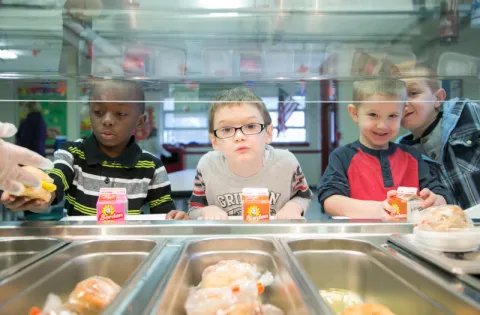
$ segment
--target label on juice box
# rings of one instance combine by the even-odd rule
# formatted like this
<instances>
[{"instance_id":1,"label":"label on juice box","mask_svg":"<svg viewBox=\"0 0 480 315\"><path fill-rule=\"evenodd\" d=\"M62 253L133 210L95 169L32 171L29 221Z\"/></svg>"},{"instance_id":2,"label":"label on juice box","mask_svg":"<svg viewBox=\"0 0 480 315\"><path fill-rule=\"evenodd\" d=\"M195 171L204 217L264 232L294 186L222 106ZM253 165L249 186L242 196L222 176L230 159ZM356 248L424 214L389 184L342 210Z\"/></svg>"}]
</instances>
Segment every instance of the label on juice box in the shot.
<instances>
[{"instance_id":1,"label":"label on juice box","mask_svg":"<svg viewBox=\"0 0 480 315\"><path fill-rule=\"evenodd\" d=\"M128 213L128 199L127 194L125 188L101 188L99 197L97 203L97 221L124 221Z\"/></svg>"},{"instance_id":2,"label":"label on juice box","mask_svg":"<svg viewBox=\"0 0 480 315\"><path fill-rule=\"evenodd\" d=\"M394 208L395 212L393 215L394 218L399 219L408 219L412 216L412 212L418 211L423 201L420 197L417 196L417 188L413 187L399 187L397 190L397 195L393 197L389 198L388 203Z\"/></svg>"},{"instance_id":3,"label":"label on juice box","mask_svg":"<svg viewBox=\"0 0 480 315\"><path fill-rule=\"evenodd\" d=\"M264 188L244 188L242 191L243 220L249 221L270 220L270 205L269 194L268 189Z\"/></svg>"}]
</instances>

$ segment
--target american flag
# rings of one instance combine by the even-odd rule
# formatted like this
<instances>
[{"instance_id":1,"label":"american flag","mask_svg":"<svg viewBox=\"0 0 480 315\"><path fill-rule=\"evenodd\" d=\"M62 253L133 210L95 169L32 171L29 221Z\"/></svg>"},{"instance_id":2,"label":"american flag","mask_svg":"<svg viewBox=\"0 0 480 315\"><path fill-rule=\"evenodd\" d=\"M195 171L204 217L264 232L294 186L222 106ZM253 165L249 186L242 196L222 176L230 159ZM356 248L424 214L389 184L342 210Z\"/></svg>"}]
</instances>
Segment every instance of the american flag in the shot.
<instances>
[{"instance_id":1,"label":"american flag","mask_svg":"<svg viewBox=\"0 0 480 315\"><path fill-rule=\"evenodd\" d=\"M278 116L278 133L286 131L287 127L286 128L286 123L300 104L294 100L286 91L279 87L279 93Z\"/></svg>"}]
</instances>

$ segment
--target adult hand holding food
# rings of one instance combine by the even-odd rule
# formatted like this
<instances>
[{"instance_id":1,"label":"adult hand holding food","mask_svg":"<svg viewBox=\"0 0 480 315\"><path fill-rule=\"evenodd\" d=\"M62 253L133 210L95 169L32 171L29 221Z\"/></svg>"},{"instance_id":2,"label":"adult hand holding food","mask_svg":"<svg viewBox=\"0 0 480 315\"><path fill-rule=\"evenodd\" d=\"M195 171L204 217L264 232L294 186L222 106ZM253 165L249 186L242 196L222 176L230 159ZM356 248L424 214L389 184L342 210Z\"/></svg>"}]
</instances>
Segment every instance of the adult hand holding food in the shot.
<instances>
[{"instance_id":1,"label":"adult hand holding food","mask_svg":"<svg viewBox=\"0 0 480 315\"><path fill-rule=\"evenodd\" d=\"M38 177L19 166L19 164L31 166L43 169L48 169L53 168L53 162L29 150L4 141L2 138L7 138L16 134L17 130L14 125L0 122L0 189L14 195L20 195L25 191L25 186L36 187L40 187L41 181Z\"/></svg>"}]
</instances>

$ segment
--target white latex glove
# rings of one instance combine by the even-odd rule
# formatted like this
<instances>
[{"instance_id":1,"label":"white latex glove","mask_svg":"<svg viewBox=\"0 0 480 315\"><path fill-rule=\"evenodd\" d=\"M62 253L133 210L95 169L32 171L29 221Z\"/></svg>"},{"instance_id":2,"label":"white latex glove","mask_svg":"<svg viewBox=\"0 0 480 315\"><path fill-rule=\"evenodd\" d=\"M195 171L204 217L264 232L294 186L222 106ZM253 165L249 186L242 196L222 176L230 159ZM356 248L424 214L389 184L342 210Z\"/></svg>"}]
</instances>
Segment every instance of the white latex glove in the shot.
<instances>
[{"instance_id":1,"label":"white latex glove","mask_svg":"<svg viewBox=\"0 0 480 315\"><path fill-rule=\"evenodd\" d=\"M14 195L18 195L22 193L24 189L24 184L33 187L39 187L41 184L40 180L30 173L22 169L18 164L26 165L44 169L48 169L53 168L53 163L49 160L32 151L4 141L1 138L6 138L11 137L16 134L17 128L12 124L0 122L0 185L0 189L5 191Z\"/></svg>"}]
</instances>

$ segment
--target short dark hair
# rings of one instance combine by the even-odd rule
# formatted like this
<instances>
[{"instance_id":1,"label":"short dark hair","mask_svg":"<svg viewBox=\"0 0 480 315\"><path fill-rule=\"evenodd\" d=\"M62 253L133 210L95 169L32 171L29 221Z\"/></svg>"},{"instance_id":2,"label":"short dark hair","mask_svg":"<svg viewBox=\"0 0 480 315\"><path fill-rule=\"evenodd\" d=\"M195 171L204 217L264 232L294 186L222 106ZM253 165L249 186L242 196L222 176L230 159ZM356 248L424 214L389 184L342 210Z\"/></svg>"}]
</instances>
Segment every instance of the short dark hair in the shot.
<instances>
[{"instance_id":1,"label":"short dark hair","mask_svg":"<svg viewBox=\"0 0 480 315\"><path fill-rule=\"evenodd\" d=\"M89 96L90 101L94 95L103 88L113 87L120 87L125 94L127 95L126 100L131 101L137 101L140 106L140 110L142 114L145 112L145 94L143 88L140 84L135 81L115 79L111 80L99 80L91 83L91 90Z\"/></svg>"}]
</instances>

